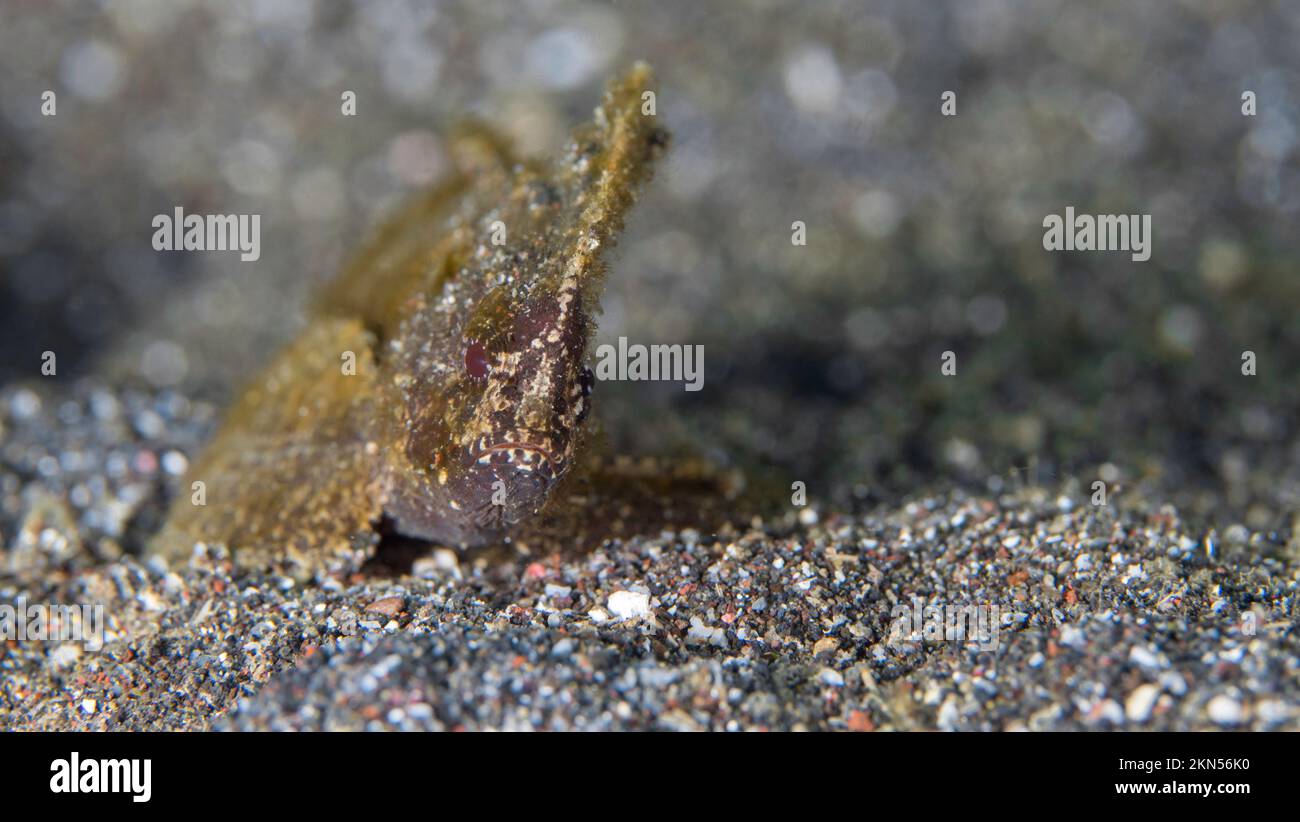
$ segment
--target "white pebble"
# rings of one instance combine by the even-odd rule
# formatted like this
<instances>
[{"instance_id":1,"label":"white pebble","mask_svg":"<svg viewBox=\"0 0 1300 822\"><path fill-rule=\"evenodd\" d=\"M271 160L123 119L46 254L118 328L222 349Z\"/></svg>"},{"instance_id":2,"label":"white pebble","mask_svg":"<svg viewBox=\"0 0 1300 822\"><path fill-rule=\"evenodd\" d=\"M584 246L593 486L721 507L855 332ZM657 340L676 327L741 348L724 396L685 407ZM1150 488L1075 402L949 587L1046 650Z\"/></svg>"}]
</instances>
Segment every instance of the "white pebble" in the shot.
<instances>
[{"instance_id":1,"label":"white pebble","mask_svg":"<svg viewBox=\"0 0 1300 822\"><path fill-rule=\"evenodd\" d=\"M1099 721L1113 725L1118 725L1122 723L1124 718L1124 711L1118 703L1118 702L1112 699L1107 699L1099 704L1096 709Z\"/></svg>"},{"instance_id":2,"label":"white pebble","mask_svg":"<svg viewBox=\"0 0 1300 822\"><path fill-rule=\"evenodd\" d=\"M607 601L607 609L616 619L625 620L644 617L650 614L649 594L623 590L610 595Z\"/></svg>"},{"instance_id":3,"label":"white pebble","mask_svg":"<svg viewBox=\"0 0 1300 822\"><path fill-rule=\"evenodd\" d=\"M960 713L954 697L950 696L944 702L939 711L936 720L937 727L942 731L954 731L957 723L960 718Z\"/></svg>"},{"instance_id":4,"label":"white pebble","mask_svg":"<svg viewBox=\"0 0 1300 822\"><path fill-rule=\"evenodd\" d=\"M1081 650L1086 647L1086 639L1082 630L1076 626L1072 625L1066 625L1061 628L1060 637L1061 644L1073 648L1077 650Z\"/></svg>"},{"instance_id":5,"label":"white pebble","mask_svg":"<svg viewBox=\"0 0 1300 822\"><path fill-rule=\"evenodd\" d=\"M1129 656L1129 661L1145 669L1152 670L1158 670L1165 667L1158 656L1150 650L1144 647L1135 645L1131 648Z\"/></svg>"},{"instance_id":6,"label":"white pebble","mask_svg":"<svg viewBox=\"0 0 1300 822\"><path fill-rule=\"evenodd\" d=\"M175 450L169 450L163 456L161 463L164 470L169 474L173 476L183 476L188 468L188 461L185 455Z\"/></svg>"},{"instance_id":7,"label":"white pebble","mask_svg":"<svg viewBox=\"0 0 1300 822\"><path fill-rule=\"evenodd\" d=\"M1233 725L1240 724L1244 719L1244 711L1240 703L1225 695L1218 695L1210 700L1207 706L1207 713L1212 721L1220 725Z\"/></svg>"},{"instance_id":8,"label":"white pebble","mask_svg":"<svg viewBox=\"0 0 1300 822\"><path fill-rule=\"evenodd\" d=\"M51 667L55 670L60 670L68 667L74 663L82 654L81 647L73 643L65 643L54 649L49 655L49 662Z\"/></svg>"},{"instance_id":9,"label":"white pebble","mask_svg":"<svg viewBox=\"0 0 1300 822\"><path fill-rule=\"evenodd\" d=\"M1161 693L1159 686L1152 683L1146 683L1134 689L1130 694L1125 703L1125 714L1129 721L1138 723L1145 722L1150 716Z\"/></svg>"},{"instance_id":10,"label":"white pebble","mask_svg":"<svg viewBox=\"0 0 1300 822\"><path fill-rule=\"evenodd\" d=\"M720 647L727 647L726 635L724 629L706 626L698 617L692 617L690 627L687 633L687 643L701 645L711 644Z\"/></svg>"},{"instance_id":11,"label":"white pebble","mask_svg":"<svg viewBox=\"0 0 1300 822\"><path fill-rule=\"evenodd\" d=\"M1271 725L1285 721L1293 715L1294 711L1281 700L1267 700L1258 704L1256 708L1256 715L1265 723Z\"/></svg>"},{"instance_id":12,"label":"white pebble","mask_svg":"<svg viewBox=\"0 0 1300 822\"><path fill-rule=\"evenodd\" d=\"M136 600L146 611L154 613L159 613L167 609L167 604L165 600L154 591L150 589L145 589L137 595Z\"/></svg>"},{"instance_id":13,"label":"white pebble","mask_svg":"<svg viewBox=\"0 0 1300 822\"><path fill-rule=\"evenodd\" d=\"M10 399L11 412L15 419L22 420L31 419L39 413L41 406L41 401L38 395L29 389L23 388L14 393Z\"/></svg>"}]
</instances>

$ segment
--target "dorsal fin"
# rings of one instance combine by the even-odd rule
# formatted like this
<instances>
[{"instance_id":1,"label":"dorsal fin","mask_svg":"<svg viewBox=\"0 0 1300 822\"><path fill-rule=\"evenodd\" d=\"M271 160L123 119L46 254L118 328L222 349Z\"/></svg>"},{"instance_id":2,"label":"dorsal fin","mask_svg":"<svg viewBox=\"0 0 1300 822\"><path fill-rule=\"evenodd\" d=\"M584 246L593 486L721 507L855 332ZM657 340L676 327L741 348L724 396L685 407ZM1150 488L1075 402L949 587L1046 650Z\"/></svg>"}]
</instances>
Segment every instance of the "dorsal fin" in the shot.
<instances>
[{"instance_id":1,"label":"dorsal fin","mask_svg":"<svg viewBox=\"0 0 1300 822\"><path fill-rule=\"evenodd\" d=\"M383 341L393 337L404 313L403 306L413 295L436 293L445 277L453 274L478 241L469 222L477 208L466 209L466 195L483 189L484 177L498 177L504 183L517 163L507 139L484 123L472 120L454 130L447 143L454 170L449 176L432 188L416 195L383 222L358 253L354 254L337 277L322 289L313 304L317 316L358 318Z\"/></svg>"}]
</instances>

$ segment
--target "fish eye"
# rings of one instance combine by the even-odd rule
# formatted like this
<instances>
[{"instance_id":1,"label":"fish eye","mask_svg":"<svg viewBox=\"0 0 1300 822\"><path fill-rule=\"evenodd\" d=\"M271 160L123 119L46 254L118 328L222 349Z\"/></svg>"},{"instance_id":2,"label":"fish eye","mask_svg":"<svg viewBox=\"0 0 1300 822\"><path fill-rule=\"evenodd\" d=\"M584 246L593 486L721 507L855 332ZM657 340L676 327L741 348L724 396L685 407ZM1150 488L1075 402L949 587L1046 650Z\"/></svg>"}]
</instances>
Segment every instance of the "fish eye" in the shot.
<instances>
[{"instance_id":1,"label":"fish eye","mask_svg":"<svg viewBox=\"0 0 1300 822\"><path fill-rule=\"evenodd\" d=\"M464 367L467 374L474 380L483 380L487 378L490 370L486 349L480 341L473 341L465 348L464 359Z\"/></svg>"}]
</instances>

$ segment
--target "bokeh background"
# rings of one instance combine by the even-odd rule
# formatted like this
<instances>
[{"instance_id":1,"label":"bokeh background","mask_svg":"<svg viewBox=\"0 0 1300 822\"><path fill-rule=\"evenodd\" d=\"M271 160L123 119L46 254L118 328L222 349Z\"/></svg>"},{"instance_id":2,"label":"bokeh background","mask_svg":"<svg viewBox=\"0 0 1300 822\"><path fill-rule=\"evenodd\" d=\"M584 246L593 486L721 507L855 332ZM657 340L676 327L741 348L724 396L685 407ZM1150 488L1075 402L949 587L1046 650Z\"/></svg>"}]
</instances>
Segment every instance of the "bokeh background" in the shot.
<instances>
[{"instance_id":1,"label":"bokeh background","mask_svg":"<svg viewBox=\"0 0 1300 822\"><path fill-rule=\"evenodd\" d=\"M194 2L41 3L0 1L0 457L10 493L34 476L75 487L81 462L64 459L70 435L40 440L40 414L57 414L64 427L118 405L133 414L122 437L151 440L169 477L126 497L127 513L170 488L241 380L300 327L309 292L332 274L386 212L446 170L444 134L470 114L493 122L529 154L556 152L570 126L587 117L606 78L637 58L651 61L660 77L659 114L675 136L670 155L633 216L613 260L600 338L705 345L705 390L641 383L602 383L595 401L613 446L640 453L688 451L806 481L813 496L838 506L860 506L957 485L995 492L1024 480L1086 493L1099 476L1118 494L1171 503L1208 526L1286 533L1300 496L1300 453L1295 414L1300 373L1300 152L1300 4L1268 2L697 2ZM262 259L242 264L235 253L157 253L150 247L152 217L181 206L188 212L261 214ZM1041 219L1070 205L1085 213L1151 213L1155 246L1144 264L1123 253L1045 253ZM58 380L38 375L44 350L58 353ZM957 352L958 377L940 376L940 352ZM358 117L340 116L342 91L357 92ZM57 92L57 117L40 116L41 92ZM940 116L940 94L957 92L957 116ZM1258 375L1241 376L1242 351L1257 352ZM807 246L791 246L792 221L807 223ZM1242 91L1257 93L1257 116L1241 115ZM129 482L142 468L131 459L114 482ZM104 491L92 481L77 510Z\"/></svg>"}]
</instances>

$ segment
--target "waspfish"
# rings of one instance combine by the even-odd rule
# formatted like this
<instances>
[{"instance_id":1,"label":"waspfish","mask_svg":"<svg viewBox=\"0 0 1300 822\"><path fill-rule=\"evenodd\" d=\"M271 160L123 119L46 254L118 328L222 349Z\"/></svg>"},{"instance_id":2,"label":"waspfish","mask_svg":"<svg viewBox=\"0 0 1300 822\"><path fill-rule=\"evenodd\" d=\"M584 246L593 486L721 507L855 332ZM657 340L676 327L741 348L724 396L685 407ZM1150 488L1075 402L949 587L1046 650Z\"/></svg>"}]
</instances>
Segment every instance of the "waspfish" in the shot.
<instances>
[{"instance_id":1,"label":"waspfish","mask_svg":"<svg viewBox=\"0 0 1300 822\"><path fill-rule=\"evenodd\" d=\"M520 161L503 140L483 127L466 128L451 141L455 172L397 213L325 289L302 332L238 395L213 440L193 465L153 549L173 557L188 557L197 542L227 545L241 566L307 575L353 569L368 556L379 523L399 534L465 549L499 540L540 511L576 461L590 409L592 378L587 365L605 273L605 257L622 228L625 215L668 143L651 105L652 73L641 63L609 85L592 120L574 129L562 157L545 164Z\"/></svg>"}]
</instances>

